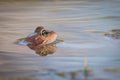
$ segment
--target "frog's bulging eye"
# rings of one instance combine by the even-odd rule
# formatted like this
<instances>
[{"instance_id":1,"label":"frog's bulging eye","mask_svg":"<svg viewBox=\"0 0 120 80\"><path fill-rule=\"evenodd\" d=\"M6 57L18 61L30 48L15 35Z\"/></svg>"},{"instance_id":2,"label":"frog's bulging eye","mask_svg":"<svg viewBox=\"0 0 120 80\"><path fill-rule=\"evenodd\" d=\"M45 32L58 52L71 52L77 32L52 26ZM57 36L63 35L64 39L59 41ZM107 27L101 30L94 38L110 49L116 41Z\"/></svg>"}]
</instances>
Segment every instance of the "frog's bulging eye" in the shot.
<instances>
[{"instance_id":1,"label":"frog's bulging eye","mask_svg":"<svg viewBox=\"0 0 120 80\"><path fill-rule=\"evenodd\" d=\"M40 26L36 28L35 32L37 33L41 33L42 30L44 30L44 27Z\"/></svg>"},{"instance_id":2,"label":"frog's bulging eye","mask_svg":"<svg viewBox=\"0 0 120 80\"><path fill-rule=\"evenodd\" d=\"M45 30L43 30L41 34L42 36L47 37L48 32Z\"/></svg>"}]
</instances>

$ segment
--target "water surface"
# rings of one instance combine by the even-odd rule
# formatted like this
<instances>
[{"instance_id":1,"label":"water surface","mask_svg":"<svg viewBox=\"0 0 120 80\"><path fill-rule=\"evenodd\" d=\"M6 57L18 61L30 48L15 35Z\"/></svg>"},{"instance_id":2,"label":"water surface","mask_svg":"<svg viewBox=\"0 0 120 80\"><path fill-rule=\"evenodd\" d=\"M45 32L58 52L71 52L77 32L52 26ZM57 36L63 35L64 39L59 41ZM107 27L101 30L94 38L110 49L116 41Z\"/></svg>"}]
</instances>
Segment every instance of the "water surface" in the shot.
<instances>
[{"instance_id":1,"label":"water surface","mask_svg":"<svg viewBox=\"0 0 120 80\"><path fill-rule=\"evenodd\" d=\"M105 32L114 29L120 29L120 0L96 0L98 1L92 0L81 0L79 1L49 1L27 2L0 2L0 79L5 80L11 79L12 80L22 79L23 80L49 80L47 79L54 80L52 79L59 80L114 80L119 80L120 76L120 40L118 39L113 39L105 36L101 33L92 33L89 31L101 31ZM64 42L57 44L57 50L54 54L46 56L47 57L42 57L38 55L32 50L31 50L26 46L20 46L13 43L18 39L24 37L33 32L35 28L40 25L46 26L47 30L53 30L58 33L58 38L64 40ZM69 72L75 72L80 70L84 70L84 59L88 56L89 68L92 72L86 77L83 72L76 73L75 78L71 78ZM56 74L59 73L65 73L65 77L62 77ZM105 70L109 68L111 70Z\"/></svg>"}]
</instances>

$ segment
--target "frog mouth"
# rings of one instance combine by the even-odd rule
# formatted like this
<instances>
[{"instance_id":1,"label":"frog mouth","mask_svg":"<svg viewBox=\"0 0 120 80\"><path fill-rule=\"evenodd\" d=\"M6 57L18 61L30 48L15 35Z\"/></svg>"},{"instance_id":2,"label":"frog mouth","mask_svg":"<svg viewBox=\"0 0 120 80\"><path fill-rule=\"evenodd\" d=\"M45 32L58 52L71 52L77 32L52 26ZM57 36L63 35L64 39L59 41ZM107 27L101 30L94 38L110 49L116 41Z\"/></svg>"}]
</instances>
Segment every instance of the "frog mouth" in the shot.
<instances>
[{"instance_id":1,"label":"frog mouth","mask_svg":"<svg viewBox=\"0 0 120 80\"><path fill-rule=\"evenodd\" d=\"M56 40L57 36L57 34L53 31L49 31L51 32L48 32L47 36L44 42L45 43L47 44L52 43Z\"/></svg>"}]
</instances>

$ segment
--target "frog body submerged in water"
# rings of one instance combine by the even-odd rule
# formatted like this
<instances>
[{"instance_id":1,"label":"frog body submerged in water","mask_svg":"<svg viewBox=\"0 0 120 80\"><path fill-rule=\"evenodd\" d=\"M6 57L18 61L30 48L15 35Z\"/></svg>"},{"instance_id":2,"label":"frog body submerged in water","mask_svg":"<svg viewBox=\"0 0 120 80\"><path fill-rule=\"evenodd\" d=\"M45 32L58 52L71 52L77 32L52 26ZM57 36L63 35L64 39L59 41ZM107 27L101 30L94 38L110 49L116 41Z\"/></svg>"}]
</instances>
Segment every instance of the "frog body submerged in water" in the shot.
<instances>
[{"instance_id":1,"label":"frog body submerged in water","mask_svg":"<svg viewBox=\"0 0 120 80\"><path fill-rule=\"evenodd\" d=\"M35 29L34 33L31 34L24 38L19 39L17 42L19 44L26 45L31 49L33 50L38 54L42 56L46 56L47 54L51 54L55 52L56 50L56 43L55 45L56 41L57 35L54 31L50 31L46 30L45 29L43 26L39 26Z\"/></svg>"}]
</instances>

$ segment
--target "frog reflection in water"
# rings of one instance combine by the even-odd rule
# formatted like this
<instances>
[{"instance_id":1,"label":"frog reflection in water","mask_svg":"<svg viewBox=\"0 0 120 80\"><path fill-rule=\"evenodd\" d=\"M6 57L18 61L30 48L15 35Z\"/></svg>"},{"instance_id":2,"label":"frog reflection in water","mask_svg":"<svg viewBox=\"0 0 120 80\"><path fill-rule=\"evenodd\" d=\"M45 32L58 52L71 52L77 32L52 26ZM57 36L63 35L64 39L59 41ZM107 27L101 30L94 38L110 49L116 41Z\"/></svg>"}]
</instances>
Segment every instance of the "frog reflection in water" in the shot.
<instances>
[{"instance_id":1,"label":"frog reflection in water","mask_svg":"<svg viewBox=\"0 0 120 80\"><path fill-rule=\"evenodd\" d=\"M57 36L57 34L53 31L49 31L45 30L45 28L41 26L37 27L34 33L35 34L29 35L29 36L25 38L26 43L27 41L27 46L31 49L36 51L36 53L42 56L46 56L47 54L51 54L55 52L56 51L56 47L55 43Z\"/></svg>"}]
</instances>

